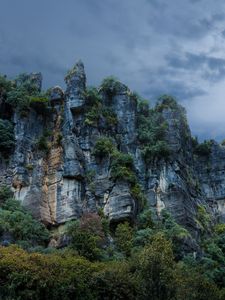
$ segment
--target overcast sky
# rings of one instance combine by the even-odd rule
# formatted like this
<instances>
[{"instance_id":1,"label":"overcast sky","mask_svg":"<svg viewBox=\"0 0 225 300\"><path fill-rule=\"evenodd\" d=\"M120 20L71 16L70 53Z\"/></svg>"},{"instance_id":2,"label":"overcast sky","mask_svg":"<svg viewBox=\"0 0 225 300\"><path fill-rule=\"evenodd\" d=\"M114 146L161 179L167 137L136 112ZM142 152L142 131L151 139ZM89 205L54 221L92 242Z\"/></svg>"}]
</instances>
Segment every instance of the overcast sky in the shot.
<instances>
[{"instance_id":1,"label":"overcast sky","mask_svg":"<svg viewBox=\"0 0 225 300\"><path fill-rule=\"evenodd\" d=\"M0 0L0 73L7 74L12 77L22 72L41 71L44 77L44 87L56 85L64 85L63 79L66 72L79 58L84 62L89 85L98 85L105 76L114 75L131 88L152 102L160 95L165 93L174 95L187 109L189 122L193 134L203 138L215 138L219 140L225 138L225 0L220 0Z\"/></svg>"}]
</instances>

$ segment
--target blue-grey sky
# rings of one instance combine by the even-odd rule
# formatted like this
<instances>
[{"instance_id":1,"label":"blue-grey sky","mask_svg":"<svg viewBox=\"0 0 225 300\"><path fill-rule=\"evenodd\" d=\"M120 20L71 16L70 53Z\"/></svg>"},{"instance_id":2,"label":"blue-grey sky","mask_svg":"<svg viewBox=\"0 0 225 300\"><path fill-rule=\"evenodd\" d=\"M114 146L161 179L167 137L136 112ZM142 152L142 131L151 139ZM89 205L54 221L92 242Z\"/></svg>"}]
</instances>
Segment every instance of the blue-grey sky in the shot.
<instances>
[{"instance_id":1,"label":"blue-grey sky","mask_svg":"<svg viewBox=\"0 0 225 300\"><path fill-rule=\"evenodd\" d=\"M89 85L98 85L105 76L114 75L131 88L153 102L156 97L166 93L174 95L187 109L189 121L193 134L202 137L221 139L225 137L225 0L68 0L0 0L0 73L7 74L12 77L22 72L41 71L44 77L44 86L64 85L63 79L66 72L78 59L82 59L85 65Z\"/></svg>"}]
</instances>

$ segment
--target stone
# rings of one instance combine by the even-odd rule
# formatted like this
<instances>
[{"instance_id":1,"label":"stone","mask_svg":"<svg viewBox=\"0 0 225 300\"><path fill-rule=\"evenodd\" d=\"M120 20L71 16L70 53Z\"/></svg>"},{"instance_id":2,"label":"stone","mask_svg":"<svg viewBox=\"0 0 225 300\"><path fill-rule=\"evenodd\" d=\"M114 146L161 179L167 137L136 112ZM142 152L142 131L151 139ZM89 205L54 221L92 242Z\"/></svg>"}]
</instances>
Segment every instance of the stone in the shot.
<instances>
[{"instance_id":1,"label":"stone","mask_svg":"<svg viewBox=\"0 0 225 300\"><path fill-rule=\"evenodd\" d=\"M127 182L112 180L111 175L112 152L105 158L96 158L93 154L93 148L98 138L103 135L110 136L116 148L121 151L132 155L134 163L134 172L155 218L160 218L163 209L168 210L181 225L188 229L192 236L193 240L187 240L187 245L196 250L197 246L199 229L196 220L199 205L204 205L214 221L218 219L225 220L225 147L215 142L211 142L212 150L210 156L202 156L194 154L190 131L186 118L185 110L178 104L172 108L167 106L162 108L160 122L167 122L165 139L172 152L168 160L160 159L146 164L142 157L142 149L137 137L137 103L130 91L124 84L118 83L114 95L102 94L102 103L103 107L112 109L116 115L118 123L111 128L106 129L103 121L99 127L85 125L85 115L90 108L85 101L86 79L83 62L79 61L67 75L65 79L67 85L65 94L61 88L56 86L51 90L50 99L51 105L55 107L47 117L31 110L23 117L15 111L13 116L15 139L15 150L7 163L0 158L0 185L6 184L12 186L16 198L26 207L30 210L35 217L48 225L58 226L72 219L77 219L85 212L96 212L101 208L112 225L126 220L133 222L137 216L138 210L137 204L131 193L131 187ZM50 149L45 154L37 148L37 142L45 133L47 129L51 134L46 138ZM42 78L41 73L33 73L24 77L34 82L40 91ZM52 245L66 244L66 241L52 241Z\"/></svg>"},{"instance_id":2,"label":"stone","mask_svg":"<svg viewBox=\"0 0 225 300\"><path fill-rule=\"evenodd\" d=\"M86 87L86 75L84 70L84 66L82 62L78 61L72 69L70 70L65 78L65 81L67 85L66 93L65 94L66 100L68 103L69 107L72 112L79 112L83 107L85 103L85 99L84 94Z\"/></svg>"},{"instance_id":3,"label":"stone","mask_svg":"<svg viewBox=\"0 0 225 300\"><path fill-rule=\"evenodd\" d=\"M56 86L52 88L50 92L50 100L53 106L54 105L55 105L63 103L64 99L64 93L60 86Z\"/></svg>"},{"instance_id":4,"label":"stone","mask_svg":"<svg viewBox=\"0 0 225 300\"><path fill-rule=\"evenodd\" d=\"M121 222L125 220L130 220L130 221L134 220L137 209L135 201L133 197L131 196L130 191L128 184L123 182L118 182L113 188L109 195L107 195L105 199L106 203L104 207L104 213L109 219L111 223L117 223Z\"/></svg>"}]
</instances>

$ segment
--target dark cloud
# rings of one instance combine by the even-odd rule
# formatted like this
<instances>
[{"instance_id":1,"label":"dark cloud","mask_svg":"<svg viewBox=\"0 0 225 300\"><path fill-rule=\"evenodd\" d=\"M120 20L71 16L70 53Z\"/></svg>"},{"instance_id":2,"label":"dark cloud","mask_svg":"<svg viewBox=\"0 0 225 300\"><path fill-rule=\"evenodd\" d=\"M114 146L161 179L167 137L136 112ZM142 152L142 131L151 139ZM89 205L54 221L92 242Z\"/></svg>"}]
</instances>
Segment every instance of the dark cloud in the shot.
<instances>
[{"instance_id":1,"label":"dark cloud","mask_svg":"<svg viewBox=\"0 0 225 300\"><path fill-rule=\"evenodd\" d=\"M181 57L177 55L170 55L172 56L166 55L166 57L165 57L167 61L169 66L174 69L178 69L189 70L193 72L199 71L201 77L209 81L213 81L214 82L223 80L225 76L225 59L223 58L208 56L202 53L198 54L190 53L183 53L185 54Z\"/></svg>"},{"instance_id":2,"label":"dark cloud","mask_svg":"<svg viewBox=\"0 0 225 300\"><path fill-rule=\"evenodd\" d=\"M204 97L215 97L214 102L221 106L222 100L218 102L223 96L223 81L225 77L225 55L224 51L225 41L225 4L223 0L202 0L109 0L69 0L65 1L53 0L22 0L18 1L8 0L1 0L0 21L0 73L5 73L12 77L22 72L41 71L44 76L44 87L56 84L64 85L63 79L67 69L71 68L75 61L81 58L84 62L89 85L98 85L104 76L114 75L138 92L146 97L154 100L158 96L165 93L173 94L187 105L193 131L204 135L204 127L210 132L205 119L202 122L202 130L198 131L199 125L196 120L201 119L194 110ZM216 86L221 84L220 92L216 91ZM219 127L215 122L214 128ZM206 114L210 120L210 114Z\"/></svg>"}]
</instances>

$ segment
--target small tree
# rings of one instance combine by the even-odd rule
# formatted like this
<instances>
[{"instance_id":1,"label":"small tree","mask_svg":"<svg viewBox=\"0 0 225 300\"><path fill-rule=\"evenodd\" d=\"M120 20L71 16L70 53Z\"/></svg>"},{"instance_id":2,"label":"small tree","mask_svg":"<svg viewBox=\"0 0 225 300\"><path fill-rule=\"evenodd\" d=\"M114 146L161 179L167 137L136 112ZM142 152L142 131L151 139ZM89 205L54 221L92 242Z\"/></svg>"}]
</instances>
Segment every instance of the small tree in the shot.
<instances>
[{"instance_id":1,"label":"small tree","mask_svg":"<svg viewBox=\"0 0 225 300\"><path fill-rule=\"evenodd\" d=\"M79 254L91 260L95 260L101 257L101 248L103 244L104 240L104 233L102 223L100 218L97 214L93 213L88 213L83 215L79 221L72 221L68 226L67 233L71 240L71 247L78 251Z\"/></svg>"},{"instance_id":2,"label":"small tree","mask_svg":"<svg viewBox=\"0 0 225 300\"><path fill-rule=\"evenodd\" d=\"M126 222L118 225L115 232L115 241L118 248L121 252L127 256L130 256L132 247L133 245L133 230L131 226L130 226L128 222Z\"/></svg>"}]
</instances>

